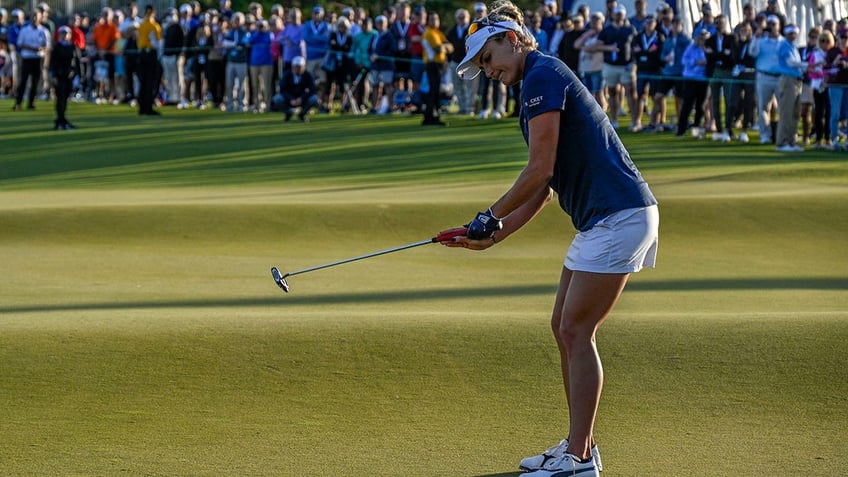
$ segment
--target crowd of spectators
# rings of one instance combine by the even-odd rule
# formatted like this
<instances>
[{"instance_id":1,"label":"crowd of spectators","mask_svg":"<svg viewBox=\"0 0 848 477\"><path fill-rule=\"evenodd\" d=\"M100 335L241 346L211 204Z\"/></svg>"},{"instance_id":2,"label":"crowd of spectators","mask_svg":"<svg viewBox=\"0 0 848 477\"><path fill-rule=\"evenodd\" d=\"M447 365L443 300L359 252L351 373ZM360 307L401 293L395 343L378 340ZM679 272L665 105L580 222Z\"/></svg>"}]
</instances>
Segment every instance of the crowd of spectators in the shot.
<instances>
[{"instance_id":1,"label":"crowd of spectators","mask_svg":"<svg viewBox=\"0 0 848 477\"><path fill-rule=\"evenodd\" d=\"M141 17L135 2L122 9L104 8L95 19L84 13L70 15L58 29L48 6L42 2L27 17L22 10L0 10L0 94L16 98L14 109L34 108L36 98L59 97L51 59L57 46L71 44L79 51L63 75L72 77L68 94L74 100L113 104L138 104L140 114L160 114L154 105L242 112L282 111L288 121L295 115L305 122L310 111L361 114L389 114L393 112L423 112L425 125L444 125L440 112L496 119L520 114L520 84L511 88L482 76L476 81L463 81L454 73L465 52L464 42L470 23L488 13L484 3L457 10L444 30L438 14L403 1L376 13L360 7L328 11L317 5L307 12L274 4L267 15L259 3L250 3L247 12L233 12L229 0L220 0L219 8L203 10L197 1L160 13L147 6ZM705 2L690 37L670 6L660 1L655 12L647 12L646 0L635 0L632 16L617 0L607 0L605 11L593 11L581 4L574 14L560 14L556 0L544 0L537 9L525 12L527 27L543 52L561 58L582 80L618 128L620 117L628 117L630 131L672 132L704 139L711 131L713 140L749 142L749 131L757 131L761 144L774 143L778 151L795 152L811 144L816 148L847 149L841 124L848 116L848 19L825 19L803 39L772 0L758 13L751 3L743 7L743 19L735 25ZM673 95L673 111L666 111L669 96Z\"/></svg>"}]
</instances>

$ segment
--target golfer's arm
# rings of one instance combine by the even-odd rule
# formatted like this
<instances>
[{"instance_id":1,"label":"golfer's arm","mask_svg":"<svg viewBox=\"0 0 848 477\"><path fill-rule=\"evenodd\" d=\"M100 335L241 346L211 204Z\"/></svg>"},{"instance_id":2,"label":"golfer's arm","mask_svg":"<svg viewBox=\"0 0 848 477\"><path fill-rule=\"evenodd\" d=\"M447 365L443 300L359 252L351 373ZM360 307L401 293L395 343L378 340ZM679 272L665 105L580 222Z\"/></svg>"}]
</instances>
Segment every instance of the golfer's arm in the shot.
<instances>
[{"instance_id":1,"label":"golfer's arm","mask_svg":"<svg viewBox=\"0 0 848 477\"><path fill-rule=\"evenodd\" d=\"M539 190L533 197L503 219L503 228L495 233L495 242L500 242L506 239L510 235L522 227L531 220L546 206L553 196L553 191L549 186Z\"/></svg>"},{"instance_id":2,"label":"golfer's arm","mask_svg":"<svg viewBox=\"0 0 848 477\"><path fill-rule=\"evenodd\" d=\"M529 122L529 158L528 163L513 185L491 208L493 215L502 218L508 216L528 202L538 200L539 194L549 194L549 181L553 175L559 132L560 110L547 112L535 117Z\"/></svg>"}]
</instances>

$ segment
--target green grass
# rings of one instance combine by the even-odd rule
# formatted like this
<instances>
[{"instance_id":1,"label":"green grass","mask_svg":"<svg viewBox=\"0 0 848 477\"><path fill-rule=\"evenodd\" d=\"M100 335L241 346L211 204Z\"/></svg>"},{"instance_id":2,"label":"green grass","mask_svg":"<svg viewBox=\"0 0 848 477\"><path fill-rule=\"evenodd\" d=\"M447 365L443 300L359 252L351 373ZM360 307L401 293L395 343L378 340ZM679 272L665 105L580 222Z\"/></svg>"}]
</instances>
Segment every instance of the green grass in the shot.
<instances>
[{"instance_id":1,"label":"green grass","mask_svg":"<svg viewBox=\"0 0 848 477\"><path fill-rule=\"evenodd\" d=\"M80 131L53 133L49 108L13 114L0 104L3 131L0 161L0 255L4 274L0 294L0 475L513 476L519 459L560 439L566 424L558 360L548 321L562 259L573 231L555 204L503 244L482 254L429 246L289 278L292 292L283 296L269 277L272 264L289 271L419 240L462 222L502 194L527 159L516 123L451 118L451 128L421 129L418 118L317 117L311 124L281 124L279 116L166 110L162 119L139 118L121 108L72 105L70 115ZM658 268L636 274L599 338L607 379L596 431L608 476L639 475L848 475L848 374L848 156L822 152L781 156L765 146L716 143L624 132L624 141L661 202L661 241Z\"/></svg>"}]
</instances>

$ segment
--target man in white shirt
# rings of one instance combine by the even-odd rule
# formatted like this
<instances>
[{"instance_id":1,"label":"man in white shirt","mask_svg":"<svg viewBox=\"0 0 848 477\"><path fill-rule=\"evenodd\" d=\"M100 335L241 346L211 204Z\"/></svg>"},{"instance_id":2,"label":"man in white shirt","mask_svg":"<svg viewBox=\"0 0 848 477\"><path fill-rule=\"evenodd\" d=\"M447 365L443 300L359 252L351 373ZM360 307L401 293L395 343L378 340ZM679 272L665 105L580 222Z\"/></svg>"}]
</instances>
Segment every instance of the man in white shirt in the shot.
<instances>
[{"instance_id":1,"label":"man in white shirt","mask_svg":"<svg viewBox=\"0 0 848 477\"><path fill-rule=\"evenodd\" d=\"M22 61L15 105L12 110L21 111L21 106L28 81L30 82L27 109L35 109L34 101L37 94L41 77L43 58L49 44L49 34L40 24L40 13L36 10L31 15L30 23L24 25L19 34L17 42L17 47Z\"/></svg>"}]
</instances>

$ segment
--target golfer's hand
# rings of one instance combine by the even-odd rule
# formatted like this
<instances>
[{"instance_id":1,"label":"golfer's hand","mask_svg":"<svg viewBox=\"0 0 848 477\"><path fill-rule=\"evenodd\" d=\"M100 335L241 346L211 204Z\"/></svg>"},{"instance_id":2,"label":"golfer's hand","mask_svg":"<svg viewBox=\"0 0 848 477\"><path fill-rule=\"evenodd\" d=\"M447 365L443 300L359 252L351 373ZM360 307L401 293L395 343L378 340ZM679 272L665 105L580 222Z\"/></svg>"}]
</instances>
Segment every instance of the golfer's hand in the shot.
<instances>
[{"instance_id":1,"label":"golfer's hand","mask_svg":"<svg viewBox=\"0 0 848 477\"><path fill-rule=\"evenodd\" d=\"M445 246L455 248L467 248L473 250L484 250L494 245L495 241L493 237L480 240L474 240L470 239L464 234L467 229L463 227L458 228L448 229L439 233L437 237L446 237L446 240L441 240L438 242ZM457 235L457 233L462 233L462 235Z\"/></svg>"},{"instance_id":2,"label":"golfer's hand","mask_svg":"<svg viewBox=\"0 0 848 477\"><path fill-rule=\"evenodd\" d=\"M489 209L485 212L479 212L473 220L468 225L468 230L467 237L470 239L480 241L478 240L489 239L493 237L495 232L501 230L503 227L501 220L493 215L491 209Z\"/></svg>"}]
</instances>

